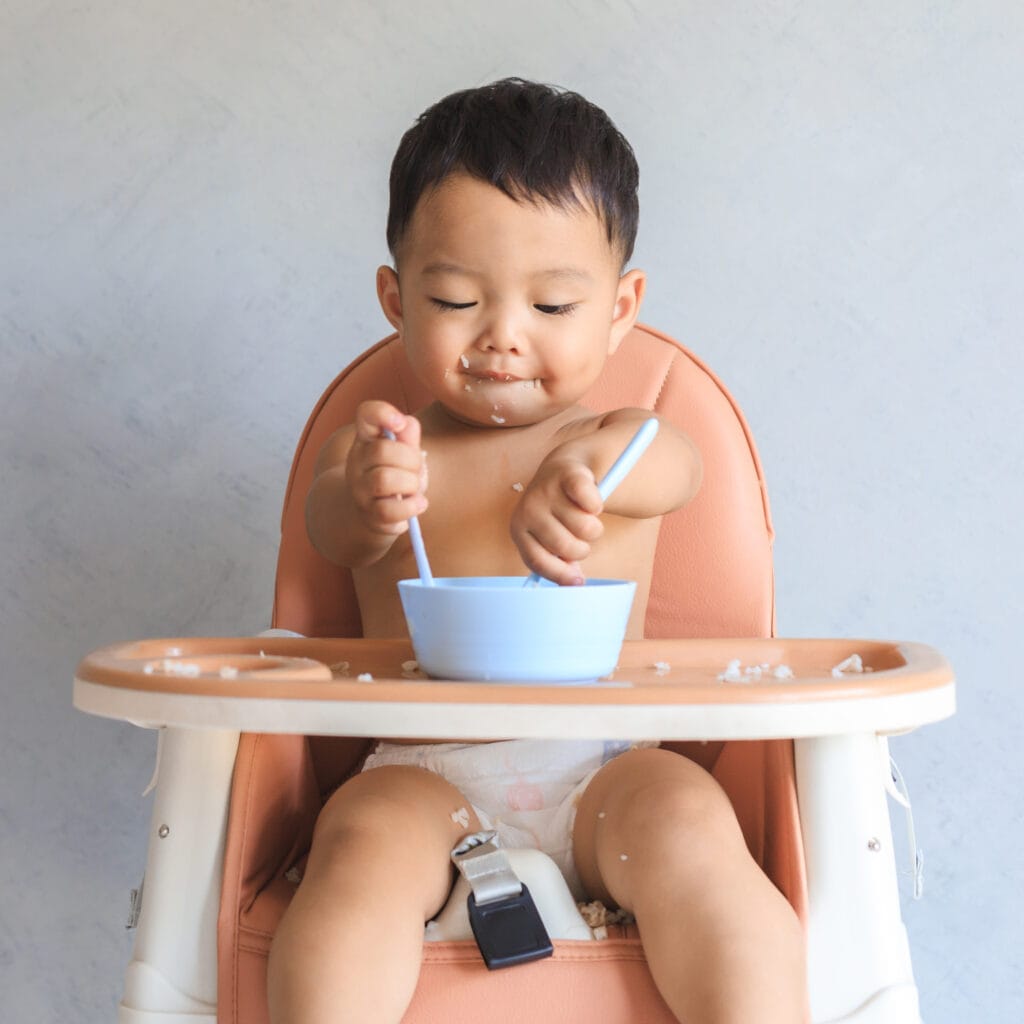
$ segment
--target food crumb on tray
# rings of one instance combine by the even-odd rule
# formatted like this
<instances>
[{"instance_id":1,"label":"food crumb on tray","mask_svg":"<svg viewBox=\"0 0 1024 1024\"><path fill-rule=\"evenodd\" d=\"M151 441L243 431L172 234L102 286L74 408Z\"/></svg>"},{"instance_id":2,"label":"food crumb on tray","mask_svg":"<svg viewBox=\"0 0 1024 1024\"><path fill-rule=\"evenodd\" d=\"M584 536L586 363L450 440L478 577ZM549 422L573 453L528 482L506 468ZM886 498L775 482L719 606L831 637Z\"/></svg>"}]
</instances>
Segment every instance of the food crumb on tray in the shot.
<instances>
[{"instance_id":1,"label":"food crumb on tray","mask_svg":"<svg viewBox=\"0 0 1024 1024\"><path fill-rule=\"evenodd\" d=\"M784 664L774 665L768 662L744 666L741 659L736 658L730 661L723 672L718 675L718 681L737 683L754 683L763 680L787 680L796 678L791 666ZM840 679L850 674L858 674L871 671L870 667L864 665L861 655L854 653L830 669L832 678Z\"/></svg>"},{"instance_id":2,"label":"food crumb on tray","mask_svg":"<svg viewBox=\"0 0 1024 1024\"><path fill-rule=\"evenodd\" d=\"M781 680L794 678L794 673L788 665L782 664L776 665L766 662L755 665L743 666L741 659L733 659L728 664L724 672L718 675L718 680L724 682L753 683L767 678Z\"/></svg>"},{"instance_id":3,"label":"food crumb on tray","mask_svg":"<svg viewBox=\"0 0 1024 1024\"><path fill-rule=\"evenodd\" d=\"M195 663L180 661L171 657L162 659L159 663L150 663L144 666L143 670L144 674L153 674L159 672L166 674L187 677L198 677L201 673L200 665Z\"/></svg>"},{"instance_id":4,"label":"food crumb on tray","mask_svg":"<svg viewBox=\"0 0 1024 1024\"><path fill-rule=\"evenodd\" d=\"M862 658L859 654L854 653L832 668L831 673L834 678L841 678L848 674L858 674L872 671L869 667L864 667Z\"/></svg>"}]
</instances>

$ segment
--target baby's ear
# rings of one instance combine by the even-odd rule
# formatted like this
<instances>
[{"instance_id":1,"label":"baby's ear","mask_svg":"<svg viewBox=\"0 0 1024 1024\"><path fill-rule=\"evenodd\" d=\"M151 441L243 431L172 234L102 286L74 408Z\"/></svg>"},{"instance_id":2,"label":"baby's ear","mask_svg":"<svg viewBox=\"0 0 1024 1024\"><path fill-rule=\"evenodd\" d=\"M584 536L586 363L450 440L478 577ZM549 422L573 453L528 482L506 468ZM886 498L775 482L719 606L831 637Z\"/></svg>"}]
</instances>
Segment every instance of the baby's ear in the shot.
<instances>
[{"instance_id":1,"label":"baby's ear","mask_svg":"<svg viewBox=\"0 0 1024 1024\"><path fill-rule=\"evenodd\" d=\"M638 317L646 287L646 274L642 270L634 269L621 276L618 283L609 340L609 355L615 352L624 337L634 325Z\"/></svg>"},{"instance_id":2,"label":"baby's ear","mask_svg":"<svg viewBox=\"0 0 1024 1024\"><path fill-rule=\"evenodd\" d=\"M376 278L376 286L379 303L386 318L401 335L403 325L402 306L397 273L389 266L383 265L378 268Z\"/></svg>"}]
</instances>

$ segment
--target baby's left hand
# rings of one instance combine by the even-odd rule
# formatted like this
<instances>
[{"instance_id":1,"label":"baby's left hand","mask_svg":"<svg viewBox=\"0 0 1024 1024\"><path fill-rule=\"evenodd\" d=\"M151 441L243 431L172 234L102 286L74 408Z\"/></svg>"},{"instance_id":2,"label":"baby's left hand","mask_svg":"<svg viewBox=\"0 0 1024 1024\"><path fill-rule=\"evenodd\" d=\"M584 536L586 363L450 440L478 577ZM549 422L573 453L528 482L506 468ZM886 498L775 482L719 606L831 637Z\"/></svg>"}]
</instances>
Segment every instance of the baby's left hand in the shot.
<instances>
[{"instance_id":1,"label":"baby's left hand","mask_svg":"<svg viewBox=\"0 0 1024 1024\"><path fill-rule=\"evenodd\" d=\"M593 473L587 465L575 459L563 458L542 463L514 510L511 519L511 536L529 570L562 585L582 585L585 577L579 564L590 554L591 543L601 536L604 528L599 517L604 507Z\"/></svg>"}]
</instances>

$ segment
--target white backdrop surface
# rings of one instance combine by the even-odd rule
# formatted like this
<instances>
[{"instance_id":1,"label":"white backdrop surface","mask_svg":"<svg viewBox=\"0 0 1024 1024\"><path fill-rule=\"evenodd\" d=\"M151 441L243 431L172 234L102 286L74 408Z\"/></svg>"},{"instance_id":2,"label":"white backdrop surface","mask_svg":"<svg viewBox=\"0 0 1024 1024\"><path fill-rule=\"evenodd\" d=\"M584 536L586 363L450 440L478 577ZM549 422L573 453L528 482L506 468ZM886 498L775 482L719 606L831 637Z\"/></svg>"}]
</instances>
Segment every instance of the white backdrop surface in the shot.
<instances>
[{"instance_id":1,"label":"white backdrop surface","mask_svg":"<svg viewBox=\"0 0 1024 1024\"><path fill-rule=\"evenodd\" d=\"M0 959L5 1021L112 1021L131 938L123 929L128 893L143 869L153 734L74 713L69 688L76 659L101 644L140 636L243 633L268 622L279 507L294 443L322 387L358 351L388 331L373 296L374 269L383 260L388 166L399 136L424 107L447 92L513 74L568 85L603 105L633 143L641 165L641 231L634 262L651 275L644 320L671 332L712 364L745 409L765 462L775 519L779 633L923 640L942 649L958 669L960 714L893 744L912 793L926 864L925 899L904 906L927 1024L1024 1019L1020 668L1022 470L1024 209L1024 7L1010 0L800 3L651 0L494 5L460 1L135 3L0 1L0 566L4 712L0 718Z\"/></svg>"}]
</instances>

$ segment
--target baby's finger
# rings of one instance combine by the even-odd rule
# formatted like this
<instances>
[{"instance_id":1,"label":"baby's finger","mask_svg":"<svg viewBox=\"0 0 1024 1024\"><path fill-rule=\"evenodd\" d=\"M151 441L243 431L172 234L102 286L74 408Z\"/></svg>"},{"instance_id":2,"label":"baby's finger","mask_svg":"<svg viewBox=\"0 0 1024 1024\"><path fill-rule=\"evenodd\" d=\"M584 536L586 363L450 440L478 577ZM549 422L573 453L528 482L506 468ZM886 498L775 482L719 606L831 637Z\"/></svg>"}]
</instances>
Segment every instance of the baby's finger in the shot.
<instances>
[{"instance_id":1,"label":"baby's finger","mask_svg":"<svg viewBox=\"0 0 1024 1024\"><path fill-rule=\"evenodd\" d=\"M388 497L374 499L367 509L365 516L366 523L370 528L379 532L398 535L408 530L408 521L411 516L420 514L427 509L427 501L423 496L417 495L406 497L392 495Z\"/></svg>"},{"instance_id":2,"label":"baby's finger","mask_svg":"<svg viewBox=\"0 0 1024 1024\"><path fill-rule=\"evenodd\" d=\"M409 420L414 420L389 403L378 400L371 400L361 403L357 410L355 419L356 435L358 439L368 441L383 437L386 430L398 437L410 429ZM419 442L419 423L415 420L416 446Z\"/></svg>"},{"instance_id":3,"label":"baby's finger","mask_svg":"<svg viewBox=\"0 0 1024 1024\"><path fill-rule=\"evenodd\" d=\"M390 428L396 440L418 452L420 447L421 431L421 425L418 419L414 416L405 416L403 425L399 429Z\"/></svg>"},{"instance_id":4,"label":"baby's finger","mask_svg":"<svg viewBox=\"0 0 1024 1024\"><path fill-rule=\"evenodd\" d=\"M590 552L590 545L584 540L576 536L556 519L551 516L533 523L522 532L555 558L563 562L578 562L586 558Z\"/></svg>"},{"instance_id":5,"label":"baby's finger","mask_svg":"<svg viewBox=\"0 0 1024 1024\"><path fill-rule=\"evenodd\" d=\"M568 562L558 558L540 544L531 536L526 536L519 545L520 554L527 568L542 577L564 586L582 585L585 581L582 569L578 563L573 561Z\"/></svg>"},{"instance_id":6,"label":"baby's finger","mask_svg":"<svg viewBox=\"0 0 1024 1024\"><path fill-rule=\"evenodd\" d=\"M551 510L556 519L573 537L591 544L603 534L604 526L599 516L585 511L573 503L560 503Z\"/></svg>"},{"instance_id":7,"label":"baby's finger","mask_svg":"<svg viewBox=\"0 0 1024 1024\"><path fill-rule=\"evenodd\" d=\"M357 490L367 498L374 499L403 496L421 496L419 466L407 467L377 465L365 471L357 485Z\"/></svg>"},{"instance_id":8,"label":"baby's finger","mask_svg":"<svg viewBox=\"0 0 1024 1024\"><path fill-rule=\"evenodd\" d=\"M580 467L564 474L561 480L561 488L564 495L574 504L587 513L594 515L599 515L603 509L603 504L597 484L591 472L581 465Z\"/></svg>"},{"instance_id":9,"label":"baby's finger","mask_svg":"<svg viewBox=\"0 0 1024 1024\"><path fill-rule=\"evenodd\" d=\"M417 448L383 438L375 438L369 440L359 441L352 446L349 459L350 473L350 482L354 484L352 477L358 478L377 471L392 469L415 475L416 480L415 484L402 491L397 490L391 493L411 493L422 488L421 479L423 472L423 460L421 451Z\"/></svg>"}]
</instances>

